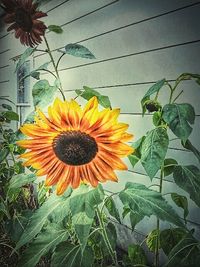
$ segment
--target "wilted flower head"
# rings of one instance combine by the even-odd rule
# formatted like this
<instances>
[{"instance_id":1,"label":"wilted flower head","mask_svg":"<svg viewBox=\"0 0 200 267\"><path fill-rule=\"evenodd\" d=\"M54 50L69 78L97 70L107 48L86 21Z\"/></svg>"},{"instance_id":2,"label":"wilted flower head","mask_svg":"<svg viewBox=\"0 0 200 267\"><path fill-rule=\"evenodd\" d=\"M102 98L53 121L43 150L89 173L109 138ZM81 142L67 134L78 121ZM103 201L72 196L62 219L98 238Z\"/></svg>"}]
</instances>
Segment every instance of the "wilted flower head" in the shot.
<instances>
[{"instance_id":1,"label":"wilted flower head","mask_svg":"<svg viewBox=\"0 0 200 267\"><path fill-rule=\"evenodd\" d=\"M3 7L6 13L4 19L5 23L11 24L9 28L7 29L8 31L15 30L15 37L20 39L20 42L24 45L33 47L38 44L42 42L42 40L41 36L44 36L46 28L47 28L43 22L39 20L38 19L48 15L47 14L37 10L38 6L38 4L33 2L32 0L2 0L0 1L3 5Z\"/></svg>"}]
</instances>

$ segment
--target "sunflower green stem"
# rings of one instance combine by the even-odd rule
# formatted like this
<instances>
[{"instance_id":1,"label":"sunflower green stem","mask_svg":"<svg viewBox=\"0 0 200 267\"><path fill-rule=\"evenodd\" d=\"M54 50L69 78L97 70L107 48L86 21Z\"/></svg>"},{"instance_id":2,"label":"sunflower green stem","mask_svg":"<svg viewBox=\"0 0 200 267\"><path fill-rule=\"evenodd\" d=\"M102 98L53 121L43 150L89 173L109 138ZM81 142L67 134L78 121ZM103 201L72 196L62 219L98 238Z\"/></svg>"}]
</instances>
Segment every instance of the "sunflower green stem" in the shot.
<instances>
[{"instance_id":1,"label":"sunflower green stem","mask_svg":"<svg viewBox=\"0 0 200 267\"><path fill-rule=\"evenodd\" d=\"M64 101L65 99L64 91L62 87L61 81L57 67L51 52L48 42L45 36L44 37L45 43L47 47L47 52L49 55L52 63L55 70L56 75L58 80L59 80L60 84L60 88L58 88L63 98Z\"/></svg>"},{"instance_id":2,"label":"sunflower green stem","mask_svg":"<svg viewBox=\"0 0 200 267\"><path fill-rule=\"evenodd\" d=\"M119 267L118 260L117 262L117 257L115 251L113 251L112 247L110 242L106 231L104 222L102 216L101 212L98 206L96 209L97 215L101 229L102 229L102 233L104 240L104 241L106 245L113 262L114 263L116 267Z\"/></svg>"},{"instance_id":3,"label":"sunflower green stem","mask_svg":"<svg viewBox=\"0 0 200 267\"><path fill-rule=\"evenodd\" d=\"M160 239L158 232L159 234L160 226L160 221L161 220L157 219L157 226L156 228L157 232L156 245L155 258L155 262L154 260L155 267L159 267L159 237ZM163 166L162 165L160 175L160 179L159 192L162 193L163 182L164 174Z\"/></svg>"}]
</instances>

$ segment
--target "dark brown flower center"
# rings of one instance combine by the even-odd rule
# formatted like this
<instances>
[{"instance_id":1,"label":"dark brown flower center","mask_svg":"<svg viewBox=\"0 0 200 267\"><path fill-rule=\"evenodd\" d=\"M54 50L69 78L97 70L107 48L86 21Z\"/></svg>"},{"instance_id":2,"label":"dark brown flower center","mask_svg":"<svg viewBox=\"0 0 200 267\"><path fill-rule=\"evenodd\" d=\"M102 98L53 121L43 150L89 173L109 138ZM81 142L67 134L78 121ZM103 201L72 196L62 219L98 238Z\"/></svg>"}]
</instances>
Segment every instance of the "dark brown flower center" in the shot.
<instances>
[{"instance_id":1,"label":"dark brown flower center","mask_svg":"<svg viewBox=\"0 0 200 267\"><path fill-rule=\"evenodd\" d=\"M27 11L22 8L18 8L15 12L15 20L18 25L22 30L26 32L30 32L32 29L32 25L33 25L31 16Z\"/></svg>"},{"instance_id":2,"label":"dark brown flower center","mask_svg":"<svg viewBox=\"0 0 200 267\"><path fill-rule=\"evenodd\" d=\"M59 135L53 140L53 148L54 152L59 159L63 162L69 165L81 165L89 163L95 156L98 151L98 147L96 142L94 138L87 134L79 131L65 131L67 132L63 132Z\"/></svg>"}]
</instances>

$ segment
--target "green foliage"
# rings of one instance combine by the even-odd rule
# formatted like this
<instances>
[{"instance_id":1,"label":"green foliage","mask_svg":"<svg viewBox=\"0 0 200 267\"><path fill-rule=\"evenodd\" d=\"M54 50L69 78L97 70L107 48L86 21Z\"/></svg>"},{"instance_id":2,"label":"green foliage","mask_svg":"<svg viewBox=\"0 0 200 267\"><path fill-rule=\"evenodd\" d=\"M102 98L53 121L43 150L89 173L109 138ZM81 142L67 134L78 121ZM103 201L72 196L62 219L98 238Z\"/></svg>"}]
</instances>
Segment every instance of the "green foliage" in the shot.
<instances>
[{"instance_id":1,"label":"green foliage","mask_svg":"<svg viewBox=\"0 0 200 267\"><path fill-rule=\"evenodd\" d=\"M126 260L126 267L127 265L129 266L140 265L142 266L147 264L147 260L144 250L141 248L142 247L136 244L132 244L128 246L128 256Z\"/></svg>"},{"instance_id":2,"label":"green foliage","mask_svg":"<svg viewBox=\"0 0 200 267\"><path fill-rule=\"evenodd\" d=\"M189 267L187 266L197 267L199 266L200 256L200 243L193 237L192 237L190 233L187 235L182 239L180 241L169 253L167 263L163 266L166 267L172 267L176 266L183 267Z\"/></svg>"},{"instance_id":3,"label":"green foliage","mask_svg":"<svg viewBox=\"0 0 200 267\"><path fill-rule=\"evenodd\" d=\"M133 149L134 147L134 151L130 156L129 154L128 158L132 166L134 167L141 158L141 151L142 143L144 142L145 138L145 136L142 137L138 140L132 144Z\"/></svg>"},{"instance_id":4,"label":"green foliage","mask_svg":"<svg viewBox=\"0 0 200 267\"><path fill-rule=\"evenodd\" d=\"M161 125L162 121L162 115L161 111L156 111L155 113L154 111L153 118L153 123L155 127L156 125L156 127Z\"/></svg>"},{"instance_id":5,"label":"green foliage","mask_svg":"<svg viewBox=\"0 0 200 267\"><path fill-rule=\"evenodd\" d=\"M34 48L28 47L24 52L19 58L16 66L15 72L23 65L28 58L28 57L32 55L36 49L37 48Z\"/></svg>"},{"instance_id":6,"label":"green foliage","mask_svg":"<svg viewBox=\"0 0 200 267\"><path fill-rule=\"evenodd\" d=\"M41 209L36 210L36 212L31 216L30 221L26 227L20 239L17 243L16 245L16 249L18 249L22 246L27 243L31 240L39 233L46 222L49 215L56 209L60 208L66 200L67 199L63 197L59 197L53 194L48 199L40 208Z\"/></svg>"},{"instance_id":7,"label":"green foliage","mask_svg":"<svg viewBox=\"0 0 200 267\"><path fill-rule=\"evenodd\" d=\"M100 93L93 89L86 86L83 87L84 91L80 90L75 90L76 94L87 100L89 100L94 96L96 96L100 105L106 108L111 108L111 104L109 99L108 96L102 95Z\"/></svg>"},{"instance_id":8,"label":"green foliage","mask_svg":"<svg viewBox=\"0 0 200 267\"><path fill-rule=\"evenodd\" d=\"M85 185L81 185L78 189L74 190L70 198L70 207L72 215L72 222L75 228L76 233L80 242L81 249L84 250L86 245L92 224L94 219L95 213L95 207L101 203L104 197L104 193L102 187L99 185L97 188L93 189Z\"/></svg>"},{"instance_id":9,"label":"green foliage","mask_svg":"<svg viewBox=\"0 0 200 267\"><path fill-rule=\"evenodd\" d=\"M7 157L9 154L9 149L6 147L2 147L4 146L0 145L1 150L0 151L0 163L4 161Z\"/></svg>"},{"instance_id":10,"label":"green foliage","mask_svg":"<svg viewBox=\"0 0 200 267\"><path fill-rule=\"evenodd\" d=\"M43 108L52 102L53 98L57 91L57 87L53 86L50 86L49 82L46 80L40 80L33 86L32 93L33 99L33 103L36 108L36 106L42 108Z\"/></svg>"},{"instance_id":11,"label":"green foliage","mask_svg":"<svg viewBox=\"0 0 200 267\"><path fill-rule=\"evenodd\" d=\"M186 103L182 104L178 104L174 103L175 104L168 104L163 107L163 114L162 116L165 122L168 123L169 127L176 136L178 137L185 143L192 131L192 127L189 125L194 123L195 117L195 113L194 109L190 104Z\"/></svg>"},{"instance_id":12,"label":"green foliage","mask_svg":"<svg viewBox=\"0 0 200 267\"><path fill-rule=\"evenodd\" d=\"M146 239L146 243L148 248L149 248L150 251L155 253L158 247L159 250L160 248L160 231L159 229L155 229L151 231L148 235Z\"/></svg>"},{"instance_id":13,"label":"green foliage","mask_svg":"<svg viewBox=\"0 0 200 267\"><path fill-rule=\"evenodd\" d=\"M144 168L151 180L152 180L160 168L163 163L167 150L169 142L168 134L166 129L161 127L158 127L154 129L147 133L147 135L145 139L142 143L141 152L141 162Z\"/></svg>"},{"instance_id":14,"label":"green foliage","mask_svg":"<svg viewBox=\"0 0 200 267\"><path fill-rule=\"evenodd\" d=\"M164 176L168 176L173 173L175 166L179 165L178 164L176 160L171 158L166 158L164 161L164 167L163 165L164 172Z\"/></svg>"},{"instance_id":15,"label":"green foliage","mask_svg":"<svg viewBox=\"0 0 200 267\"><path fill-rule=\"evenodd\" d=\"M55 249L58 244L62 242L67 240L69 235L66 229L60 225L51 223L38 235L28 248L24 251L20 260L18 266L23 267L34 267L39 261L41 257L45 255L51 250Z\"/></svg>"},{"instance_id":16,"label":"green foliage","mask_svg":"<svg viewBox=\"0 0 200 267\"><path fill-rule=\"evenodd\" d=\"M6 119L10 121L18 121L19 120L19 116L16 112L9 110L8 111L2 112L1 115Z\"/></svg>"},{"instance_id":17,"label":"green foliage","mask_svg":"<svg viewBox=\"0 0 200 267\"><path fill-rule=\"evenodd\" d=\"M48 27L49 31L51 31L55 33L59 34L63 33L63 30L60 26L56 25L49 25Z\"/></svg>"},{"instance_id":18,"label":"green foliage","mask_svg":"<svg viewBox=\"0 0 200 267\"><path fill-rule=\"evenodd\" d=\"M12 107L10 105L6 104L2 104L2 107L5 109L12 111Z\"/></svg>"},{"instance_id":19,"label":"green foliage","mask_svg":"<svg viewBox=\"0 0 200 267\"><path fill-rule=\"evenodd\" d=\"M176 184L184 190L189 193L191 199L200 207L200 193L199 195L200 189L200 171L197 167L192 165L187 165L189 166L176 166L173 174L174 180Z\"/></svg>"},{"instance_id":20,"label":"green foliage","mask_svg":"<svg viewBox=\"0 0 200 267\"><path fill-rule=\"evenodd\" d=\"M160 90L164 85L166 80L164 79L163 79L159 81L149 88L149 89L144 96L141 101L141 103L143 114L144 115L146 111L146 103L150 100L150 96L155 93L159 92Z\"/></svg>"},{"instance_id":21,"label":"green foliage","mask_svg":"<svg viewBox=\"0 0 200 267\"><path fill-rule=\"evenodd\" d=\"M43 64L39 67L32 71L28 74L21 78L20 81L25 79L29 77L30 76L38 80L40 79L40 71L44 70L44 71L48 69L48 67L51 62L47 62Z\"/></svg>"},{"instance_id":22,"label":"green foliage","mask_svg":"<svg viewBox=\"0 0 200 267\"><path fill-rule=\"evenodd\" d=\"M51 266L54 267L59 267L63 266L72 267L92 267L93 265L94 260L93 253L90 247L86 247L82 253L82 251L79 245L75 245L69 242L63 242L58 245L53 254L52 259Z\"/></svg>"},{"instance_id":23,"label":"green foliage","mask_svg":"<svg viewBox=\"0 0 200 267\"><path fill-rule=\"evenodd\" d=\"M149 189L145 186L141 184L134 183L128 182L126 185L124 190L120 192L119 196L123 204L129 207L131 211L132 211L141 215L146 216L156 215L159 219L170 222L178 226L184 227L183 223L182 222L176 213L173 209L166 201L159 192L154 191Z\"/></svg>"},{"instance_id":24,"label":"green foliage","mask_svg":"<svg viewBox=\"0 0 200 267\"><path fill-rule=\"evenodd\" d=\"M107 209L110 215L116 219L119 223L121 223L120 216L118 209L117 209L114 201L112 197L110 195L105 201L105 206Z\"/></svg>"},{"instance_id":25,"label":"green foliage","mask_svg":"<svg viewBox=\"0 0 200 267\"><path fill-rule=\"evenodd\" d=\"M171 193L171 197L174 202L176 205L184 210L184 218L186 221L186 217L187 217L189 213L188 206L188 201L186 197L178 194L176 193Z\"/></svg>"},{"instance_id":26,"label":"green foliage","mask_svg":"<svg viewBox=\"0 0 200 267\"><path fill-rule=\"evenodd\" d=\"M36 178L35 174L25 174L21 173L21 174L16 175L11 178L9 182L9 188L13 189L14 188L18 188L22 187L22 186L32 182L36 180Z\"/></svg>"},{"instance_id":27,"label":"green foliage","mask_svg":"<svg viewBox=\"0 0 200 267\"><path fill-rule=\"evenodd\" d=\"M78 57L91 59L95 59L95 57L88 48L85 47L79 44L75 44L71 43L73 44L69 44L65 46L65 51L61 51L62 53L66 53L73 56Z\"/></svg>"},{"instance_id":28,"label":"green foliage","mask_svg":"<svg viewBox=\"0 0 200 267\"><path fill-rule=\"evenodd\" d=\"M161 231L160 234L160 246L163 250L166 255L169 255L170 252L180 241L185 236L187 232L182 228L169 228L171 229L166 229Z\"/></svg>"}]
</instances>

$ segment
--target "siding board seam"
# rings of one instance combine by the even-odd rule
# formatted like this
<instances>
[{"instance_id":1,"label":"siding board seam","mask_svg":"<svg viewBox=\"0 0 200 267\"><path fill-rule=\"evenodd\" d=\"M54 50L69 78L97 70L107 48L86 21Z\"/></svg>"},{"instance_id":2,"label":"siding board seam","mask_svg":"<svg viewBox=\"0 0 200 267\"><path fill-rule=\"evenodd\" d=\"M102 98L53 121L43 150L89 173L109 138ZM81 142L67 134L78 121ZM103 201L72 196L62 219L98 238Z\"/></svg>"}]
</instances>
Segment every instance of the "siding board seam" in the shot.
<instances>
[{"instance_id":1,"label":"siding board seam","mask_svg":"<svg viewBox=\"0 0 200 267\"><path fill-rule=\"evenodd\" d=\"M143 54L152 53L150 52L155 52L167 49L183 46L194 44L200 42L200 39L198 39L196 40L189 41L187 42L179 43L171 45L164 46L146 50L133 53L123 55L115 57L108 58L100 60L93 62L77 65L65 68L59 69L58 71L60 72L68 70L75 69L87 66L98 64L106 62L120 59L125 58L126 58ZM46 73L43 73L43 75L46 75ZM54 72L56 71L51 71Z\"/></svg>"},{"instance_id":2,"label":"siding board seam","mask_svg":"<svg viewBox=\"0 0 200 267\"><path fill-rule=\"evenodd\" d=\"M156 19L156 18L164 16L172 13L177 12L181 10L183 10L200 4L200 1L186 6L185 6L172 10L147 18L131 23L120 27L115 28L111 30L98 34L76 42L74 43L80 43L96 38L113 32L127 28L131 26L132 26L151 20ZM62 49L65 47L63 46L52 50L50 51L53 52L54 52L60 49ZM40 54L35 56L35 58L46 54L47 53L42 53ZM70 21L69 23L71 23Z\"/></svg>"}]
</instances>

